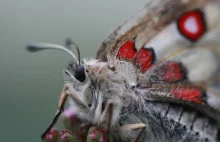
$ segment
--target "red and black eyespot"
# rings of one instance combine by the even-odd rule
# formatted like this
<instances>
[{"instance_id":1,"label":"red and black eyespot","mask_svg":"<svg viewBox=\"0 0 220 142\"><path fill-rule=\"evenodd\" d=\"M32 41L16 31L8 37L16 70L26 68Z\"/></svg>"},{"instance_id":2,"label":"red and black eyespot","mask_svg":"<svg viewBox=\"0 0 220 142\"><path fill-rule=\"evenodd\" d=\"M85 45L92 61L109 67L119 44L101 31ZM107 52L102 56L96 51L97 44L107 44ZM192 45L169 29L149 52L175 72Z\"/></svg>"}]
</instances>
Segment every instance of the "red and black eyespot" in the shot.
<instances>
[{"instance_id":1,"label":"red and black eyespot","mask_svg":"<svg viewBox=\"0 0 220 142\"><path fill-rule=\"evenodd\" d=\"M180 88L174 88L171 92L176 98L191 102L198 103L205 103L204 99L206 95L202 90L198 88L182 87Z\"/></svg>"},{"instance_id":2,"label":"red and black eyespot","mask_svg":"<svg viewBox=\"0 0 220 142\"><path fill-rule=\"evenodd\" d=\"M129 40L125 42L119 49L117 54L117 58L121 58L120 57L131 60L134 59L135 56L137 51L135 47L135 45L134 40Z\"/></svg>"},{"instance_id":3,"label":"red and black eyespot","mask_svg":"<svg viewBox=\"0 0 220 142\"><path fill-rule=\"evenodd\" d=\"M207 28L204 13L199 9L195 9L197 10L194 10L186 12L179 16L179 18L177 20L177 27L179 31L184 37L193 42L194 42L200 39L200 37L202 37L206 31Z\"/></svg>"},{"instance_id":4,"label":"red and black eyespot","mask_svg":"<svg viewBox=\"0 0 220 142\"><path fill-rule=\"evenodd\" d=\"M162 74L163 80L164 80L171 83L179 81L182 81L187 79L187 71L185 67L180 63L175 61L169 61L162 65L163 75Z\"/></svg>"},{"instance_id":5,"label":"red and black eyespot","mask_svg":"<svg viewBox=\"0 0 220 142\"><path fill-rule=\"evenodd\" d=\"M149 69L153 64L155 61L156 56L154 51L153 48L141 48L138 52L136 56L135 55L135 60L136 64L140 69L142 73L143 73Z\"/></svg>"},{"instance_id":6,"label":"red and black eyespot","mask_svg":"<svg viewBox=\"0 0 220 142\"><path fill-rule=\"evenodd\" d=\"M116 56L118 58L123 58L132 61L133 59L135 63L141 71L143 73L152 66L155 61L155 53L153 49L154 48L146 48L142 47L137 53L137 49L135 47L135 39L131 40L126 41L121 47L120 47Z\"/></svg>"}]
</instances>

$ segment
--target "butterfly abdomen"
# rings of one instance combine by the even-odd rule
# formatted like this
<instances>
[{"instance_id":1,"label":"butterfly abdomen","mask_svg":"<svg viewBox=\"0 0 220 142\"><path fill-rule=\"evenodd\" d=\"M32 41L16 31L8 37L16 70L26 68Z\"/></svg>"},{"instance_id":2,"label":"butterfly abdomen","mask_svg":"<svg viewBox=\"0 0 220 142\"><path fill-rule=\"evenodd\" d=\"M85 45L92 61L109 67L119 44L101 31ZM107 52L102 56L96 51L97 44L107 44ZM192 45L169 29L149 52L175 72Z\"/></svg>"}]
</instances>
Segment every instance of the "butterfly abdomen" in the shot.
<instances>
[{"instance_id":1,"label":"butterfly abdomen","mask_svg":"<svg viewBox=\"0 0 220 142\"><path fill-rule=\"evenodd\" d=\"M150 101L146 101L147 106L146 104L147 110L137 111L138 107L136 105L132 106L122 109L122 113L127 115L121 115L121 118L119 120L119 124L124 125L128 123L134 123L140 122L146 124L146 129L144 133L141 138L141 142L181 142L220 142L219 136L220 132L219 126L216 121L202 114L187 107L169 103L154 102ZM131 141L131 135L136 132L126 132L127 136L122 140L126 142L126 138L130 140L127 141Z\"/></svg>"},{"instance_id":2,"label":"butterfly abdomen","mask_svg":"<svg viewBox=\"0 0 220 142\"><path fill-rule=\"evenodd\" d=\"M175 104L168 103L152 102L147 102L147 108L148 106L147 112L143 113L132 114L135 115L140 119L146 123L146 134L144 137L145 141L153 141L157 142L162 141L177 142L181 141L182 142L211 142L220 141L219 137L219 133L220 131L219 126L216 121L200 113L201 112L194 111L190 108L183 106L185 107Z\"/></svg>"}]
</instances>

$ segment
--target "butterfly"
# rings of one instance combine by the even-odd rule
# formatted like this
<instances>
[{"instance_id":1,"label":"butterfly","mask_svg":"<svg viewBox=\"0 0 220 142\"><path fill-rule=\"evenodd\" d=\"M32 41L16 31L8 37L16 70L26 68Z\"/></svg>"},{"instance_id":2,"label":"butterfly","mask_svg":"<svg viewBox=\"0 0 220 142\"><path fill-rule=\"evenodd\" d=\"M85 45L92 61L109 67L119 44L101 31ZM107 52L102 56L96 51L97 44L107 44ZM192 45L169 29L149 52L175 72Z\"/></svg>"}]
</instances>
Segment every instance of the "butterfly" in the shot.
<instances>
[{"instance_id":1,"label":"butterfly","mask_svg":"<svg viewBox=\"0 0 220 142\"><path fill-rule=\"evenodd\" d=\"M97 53L97 59L93 59L80 61L80 55L78 47L72 40L67 41L66 47L52 44L29 43L28 47L29 51L38 51L42 49L60 49L66 51L74 58L75 62L71 62L63 72L65 83L58 106L59 110L51 124L45 132L42 137L51 129L64 109L64 104L69 96L71 99L71 108L80 118L85 120L100 128L106 129L115 141L123 141L158 142L163 141L174 142L181 141L185 142L196 141L203 142L214 141L220 141L220 46L220 8L219 1L211 0L154 0L149 3L136 14L118 28L104 40ZM68 48L75 45L78 52L78 59Z\"/></svg>"}]
</instances>

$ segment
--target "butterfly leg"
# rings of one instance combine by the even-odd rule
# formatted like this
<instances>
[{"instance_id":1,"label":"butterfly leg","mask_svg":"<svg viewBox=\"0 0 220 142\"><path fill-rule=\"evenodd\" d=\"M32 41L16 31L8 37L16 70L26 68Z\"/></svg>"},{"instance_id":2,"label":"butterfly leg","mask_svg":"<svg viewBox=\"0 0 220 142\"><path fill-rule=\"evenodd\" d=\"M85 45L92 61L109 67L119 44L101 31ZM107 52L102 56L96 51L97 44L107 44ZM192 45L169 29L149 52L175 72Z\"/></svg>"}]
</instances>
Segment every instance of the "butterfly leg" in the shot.
<instances>
[{"instance_id":1,"label":"butterfly leg","mask_svg":"<svg viewBox=\"0 0 220 142\"><path fill-rule=\"evenodd\" d=\"M66 102L68 96L70 96L71 99L82 108L85 108L83 109L88 110L88 108L77 96L75 90L71 89L69 93L68 89L69 90L71 87L67 86L64 86L61 93L58 106L58 110L52 122L46 130L41 136L42 141L44 139L46 135L56 123L59 117L64 110L64 106ZM68 91L68 93L66 92Z\"/></svg>"},{"instance_id":2,"label":"butterfly leg","mask_svg":"<svg viewBox=\"0 0 220 142\"><path fill-rule=\"evenodd\" d=\"M106 124L106 128L104 129L106 129L107 141L108 142L109 142L110 136L109 132L110 134L110 129L112 120L113 110L113 104L111 100L109 100L106 105L105 110L103 112L103 120L105 120L107 125Z\"/></svg>"},{"instance_id":3,"label":"butterfly leg","mask_svg":"<svg viewBox=\"0 0 220 142\"><path fill-rule=\"evenodd\" d=\"M138 124L128 124L121 127L122 130L125 131L133 131L141 129L141 130L133 142L138 142L145 130L146 126L144 123L140 123Z\"/></svg>"},{"instance_id":4,"label":"butterfly leg","mask_svg":"<svg viewBox=\"0 0 220 142\"><path fill-rule=\"evenodd\" d=\"M141 130L133 142L138 142L141 137L143 134L145 130L145 125L146 127L145 123L143 128L143 126L140 126L139 129L141 129ZM142 124L143 123L139 124L142 125Z\"/></svg>"}]
</instances>

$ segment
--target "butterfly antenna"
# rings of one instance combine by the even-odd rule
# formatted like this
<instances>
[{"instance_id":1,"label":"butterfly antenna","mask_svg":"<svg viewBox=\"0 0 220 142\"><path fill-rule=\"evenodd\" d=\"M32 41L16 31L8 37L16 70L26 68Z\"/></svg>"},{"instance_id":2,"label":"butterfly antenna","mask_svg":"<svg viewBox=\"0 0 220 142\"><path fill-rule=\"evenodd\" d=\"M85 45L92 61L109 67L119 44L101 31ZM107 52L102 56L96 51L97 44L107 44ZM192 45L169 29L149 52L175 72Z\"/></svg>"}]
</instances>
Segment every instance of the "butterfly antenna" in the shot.
<instances>
[{"instance_id":1,"label":"butterfly antenna","mask_svg":"<svg viewBox=\"0 0 220 142\"><path fill-rule=\"evenodd\" d=\"M80 53L79 46L69 38L67 38L65 44L66 47L70 49L71 49L71 48L74 44L75 49L76 48L78 56L78 61L80 66Z\"/></svg>"},{"instance_id":2,"label":"butterfly antenna","mask_svg":"<svg viewBox=\"0 0 220 142\"><path fill-rule=\"evenodd\" d=\"M60 45L47 43L30 42L29 42L27 46L26 45L26 49L30 52L36 52L46 49L55 49L64 51L68 53L73 57L76 62L77 60L77 59L75 55L72 51L65 47Z\"/></svg>"}]
</instances>

